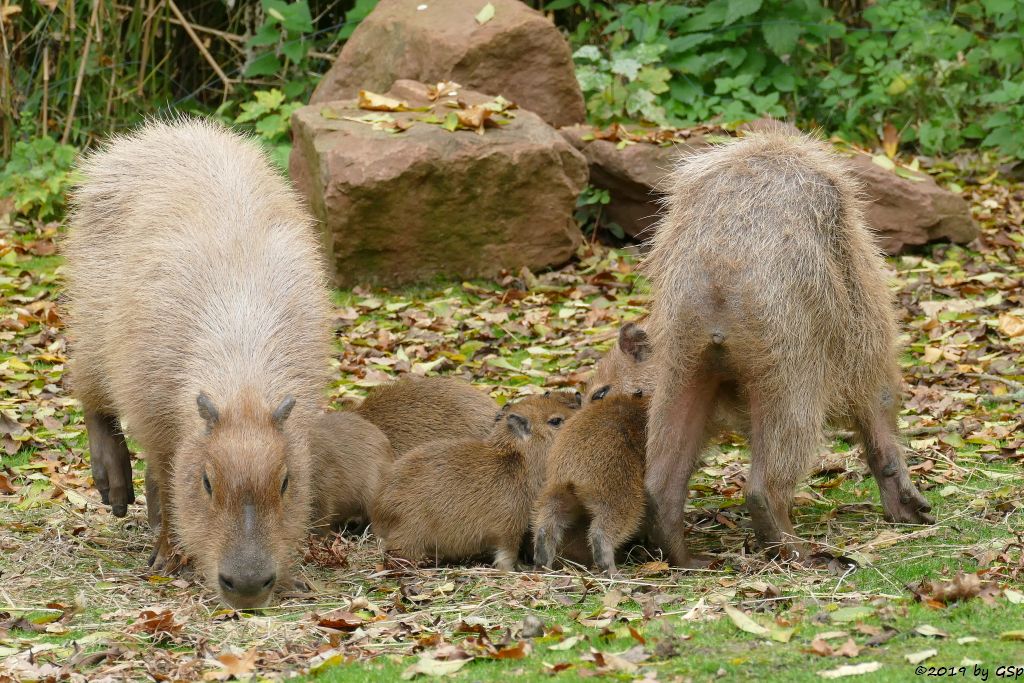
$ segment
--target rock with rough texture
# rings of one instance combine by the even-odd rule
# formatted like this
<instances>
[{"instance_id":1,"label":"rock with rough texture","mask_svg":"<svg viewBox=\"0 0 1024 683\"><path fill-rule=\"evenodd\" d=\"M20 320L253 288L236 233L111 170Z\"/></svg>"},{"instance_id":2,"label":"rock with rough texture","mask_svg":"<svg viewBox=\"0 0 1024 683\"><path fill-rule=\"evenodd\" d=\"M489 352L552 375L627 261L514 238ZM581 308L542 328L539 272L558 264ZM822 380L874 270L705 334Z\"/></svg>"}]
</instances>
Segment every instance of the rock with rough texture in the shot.
<instances>
[{"instance_id":1,"label":"rock with rough texture","mask_svg":"<svg viewBox=\"0 0 1024 683\"><path fill-rule=\"evenodd\" d=\"M657 188L680 157L706 147L709 143L700 135L695 135L683 143L665 146L643 143L632 144L619 149L616 143L606 140L584 140L594 130L588 126L573 126L560 129L563 137L584 154L590 167L590 184L609 191L611 200L604 210L604 218L621 226L626 234L633 238L646 239L659 218L660 206Z\"/></svg>"},{"instance_id":2,"label":"rock with rough texture","mask_svg":"<svg viewBox=\"0 0 1024 683\"><path fill-rule=\"evenodd\" d=\"M892 255L908 247L942 239L966 244L979 234L965 200L941 187L927 174L907 172L920 180L909 180L873 162L869 155L855 153L850 160L851 171L863 182L868 224L876 231L881 248ZM561 133L570 143L584 154L590 166L591 184L610 191L611 201L604 211L608 219L620 225L628 236L645 239L659 217L658 188L672 166L685 156L710 144L699 134L684 141L667 147L644 143L632 144L619 149L616 143L605 140L583 140L593 129L583 126L562 128ZM755 122L748 129L759 130L765 122Z\"/></svg>"},{"instance_id":3,"label":"rock with rough texture","mask_svg":"<svg viewBox=\"0 0 1024 683\"><path fill-rule=\"evenodd\" d=\"M867 199L866 214L867 222L878 234L880 245L887 253L896 254L908 247L939 240L947 240L960 243L969 242L978 236L978 229L971 216L969 206L963 198L942 188L928 174L907 172L919 180L911 180L898 176L891 170L874 163L869 155L856 153L850 161L853 172L862 181Z\"/></svg>"},{"instance_id":4,"label":"rock with rough texture","mask_svg":"<svg viewBox=\"0 0 1024 683\"><path fill-rule=\"evenodd\" d=\"M354 98L360 89L383 93L399 78L426 82L453 81L478 92L502 96L535 113L556 128L584 121L585 112L583 98L575 76L569 45L557 28L546 17L517 0L382 0L360 24L312 95L311 104ZM475 18L488 1L494 8L493 17L481 25Z\"/></svg>"},{"instance_id":5,"label":"rock with rough texture","mask_svg":"<svg viewBox=\"0 0 1024 683\"><path fill-rule=\"evenodd\" d=\"M370 124L344 119L364 117L371 113L357 108L355 100L305 106L292 116L294 144L290 162L291 177L322 223L327 254L338 286L361 284L396 284L420 281L439 275L462 277L490 277L505 269L538 268L565 263L583 239L573 219L576 198L587 182L587 163L580 154L538 116L520 109L511 122L479 134L465 130L450 132L439 125L417 121L431 112L392 112L387 115L412 126L398 134L374 129ZM388 94L416 106L429 105L426 85L401 80ZM470 106L494 99L463 89L457 98ZM435 103L435 114L442 119L450 109Z\"/></svg>"}]
</instances>

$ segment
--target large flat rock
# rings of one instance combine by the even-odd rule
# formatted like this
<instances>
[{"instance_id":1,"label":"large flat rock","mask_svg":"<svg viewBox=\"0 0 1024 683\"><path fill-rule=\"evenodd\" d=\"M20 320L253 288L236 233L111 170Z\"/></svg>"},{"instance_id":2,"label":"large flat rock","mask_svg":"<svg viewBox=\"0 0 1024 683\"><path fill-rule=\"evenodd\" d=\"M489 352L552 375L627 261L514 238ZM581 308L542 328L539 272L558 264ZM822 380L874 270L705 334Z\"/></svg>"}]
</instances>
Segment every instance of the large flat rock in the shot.
<instances>
[{"instance_id":1,"label":"large flat rock","mask_svg":"<svg viewBox=\"0 0 1024 683\"><path fill-rule=\"evenodd\" d=\"M386 114L409 129L395 134L352 119L372 115L350 100L311 105L296 111L292 119L294 145L290 162L291 177L322 223L326 249L337 285L409 283L441 275L460 278L495 275L503 269L538 268L565 263L583 239L573 219L576 198L588 180L585 158L537 115L518 108L508 124L488 129L481 135L467 129L450 132L439 125L418 121L433 114L442 120L451 110L440 101L431 104L426 85L402 80L389 92L413 106L433 105L430 112L390 112ZM462 89L457 98L469 106L494 100L489 96Z\"/></svg>"},{"instance_id":2,"label":"large flat rock","mask_svg":"<svg viewBox=\"0 0 1024 683\"><path fill-rule=\"evenodd\" d=\"M576 79L569 44L549 19L517 0L381 0L375 9L360 23L311 97L312 104L354 98L360 88L383 93L399 78L426 82L455 81L468 88L486 94L504 96L557 127L584 121L584 101ZM488 1L494 9L493 17L481 25L475 18Z\"/></svg>"}]
</instances>

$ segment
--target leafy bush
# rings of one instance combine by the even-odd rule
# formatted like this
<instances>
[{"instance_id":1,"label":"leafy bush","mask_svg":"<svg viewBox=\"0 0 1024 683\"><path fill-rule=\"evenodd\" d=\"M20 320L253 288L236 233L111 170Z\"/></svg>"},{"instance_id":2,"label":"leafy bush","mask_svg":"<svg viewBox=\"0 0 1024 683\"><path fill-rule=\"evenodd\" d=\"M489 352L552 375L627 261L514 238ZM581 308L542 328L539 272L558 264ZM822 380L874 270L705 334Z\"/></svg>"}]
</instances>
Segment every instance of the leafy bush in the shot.
<instances>
[{"instance_id":1,"label":"leafy bush","mask_svg":"<svg viewBox=\"0 0 1024 683\"><path fill-rule=\"evenodd\" d=\"M251 130L268 149L274 162L282 169L287 170L291 146L289 134L291 114L304 104L301 102L286 102L284 93L276 88L268 91L256 91L253 99L240 104L241 111L230 121L238 128Z\"/></svg>"},{"instance_id":2,"label":"leafy bush","mask_svg":"<svg viewBox=\"0 0 1024 683\"><path fill-rule=\"evenodd\" d=\"M901 142L929 154L948 153L970 142L1024 159L1024 137L1017 132L1024 113L1024 4L1013 0L978 0L948 4L943 0L887 0L846 15L833 11L829 3L848 12L859 4L810 0L715 0L682 4L662 0L646 3L555 0L546 4L571 31L579 83L586 96L589 114L598 123L641 119L654 123L684 126L715 119L729 124L765 115L788 116L859 141L873 143L891 126Z\"/></svg>"},{"instance_id":3,"label":"leafy bush","mask_svg":"<svg viewBox=\"0 0 1024 683\"><path fill-rule=\"evenodd\" d=\"M73 168L77 152L73 146L59 144L51 137L40 137L25 141L15 143L11 157L0 172L0 197L8 197L13 200L15 212L26 217L44 220L58 218L63 212L66 192L73 183Z\"/></svg>"}]
</instances>

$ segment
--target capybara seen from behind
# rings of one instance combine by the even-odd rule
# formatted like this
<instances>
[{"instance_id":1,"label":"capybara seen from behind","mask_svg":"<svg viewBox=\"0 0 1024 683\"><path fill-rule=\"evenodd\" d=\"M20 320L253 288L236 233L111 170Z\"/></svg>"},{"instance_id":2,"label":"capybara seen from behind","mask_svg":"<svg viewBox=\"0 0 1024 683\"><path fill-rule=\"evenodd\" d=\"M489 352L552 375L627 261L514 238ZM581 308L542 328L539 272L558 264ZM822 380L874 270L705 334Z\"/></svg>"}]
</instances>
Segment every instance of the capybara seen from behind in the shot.
<instances>
[{"instance_id":1,"label":"capybara seen from behind","mask_svg":"<svg viewBox=\"0 0 1024 683\"><path fill-rule=\"evenodd\" d=\"M395 459L394 450L384 433L369 421L352 411L327 411L315 422L310 432L310 447L313 463L312 529L322 534L342 529L348 521L368 522L370 510L381 481L386 475Z\"/></svg>"},{"instance_id":2,"label":"capybara seen from behind","mask_svg":"<svg viewBox=\"0 0 1024 683\"><path fill-rule=\"evenodd\" d=\"M557 430L573 411L565 402L546 396L531 396L504 408L492 422L492 430L487 439L455 439L434 441L413 449L398 460L381 486L371 514L372 529L382 538L387 551L413 561L429 558L438 561L465 560L492 552L497 568L512 571L523 538L529 529L532 505L543 483L547 450Z\"/></svg>"},{"instance_id":3,"label":"capybara seen from behind","mask_svg":"<svg viewBox=\"0 0 1024 683\"><path fill-rule=\"evenodd\" d=\"M842 160L827 144L770 125L766 130L684 159L670 176L665 211L643 267L651 281L652 305L647 326L653 351L649 364L653 386L649 415L646 483L656 519L657 539L673 563L681 566L688 560L683 537L683 512L690 478L708 436L708 425L717 408L737 406L750 429L751 469L745 493L757 539L764 548L786 552L800 550L789 515L794 491L820 446L827 421L849 421L862 440L866 460L878 483L887 520L930 524L929 504L912 483L895 431L901 380L896 361L896 321L880 254L863 219L859 190Z\"/></svg>"},{"instance_id":4,"label":"capybara seen from behind","mask_svg":"<svg viewBox=\"0 0 1024 683\"><path fill-rule=\"evenodd\" d=\"M464 380L453 377L423 377L410 376L372 388L361 405L355 409L357 413L377 426L389 439L397 455L401 456L416 446L439 439L462 438L485 439L491 431L499 406L491 397Z\"/></svg>"},{"instance_id":5,"label":"capybara seen from behind","mask_svg":"<svg viewBox=\"0 0 1024 683\"><path fill-rule=\"evenodd\" d=\"M587 538L595 565L610 575L616 573L615 552L640 532L644 522L646 505L644 483L647 400L641 396L613 394L588 403L581 411L570 418L556 435L548 454L545 485L536 505L533 522L534 538L534 560L537 565L551 567L568 530L581 526L587 529Z\"/></svg>"},{"instance_id":6,"label":"capybara seen from behind","mask_svg":"<svg viewBox=\"0 0 1024 683\"><path fill-rule=\"evenodd\" d=\"M130 472L113 476L128 455L118 427L122 420L145 453L160 503L160 530L151 563L167 572L175 567L180 549L228 605L243 608L264 605L287 574L307 531L309 516L309 427L321 412L327 377L330 338L329 303L317 237L312 223L300 202L254 142L205 120L182 119L149 123L130 136L116 137L81 163L83 179L74 194L69 233L65 241L72 387L84 409L93 457L107 464L108 480L97 485L119 485L118 502L129 499Z\"/></svg>"}]
</instances>

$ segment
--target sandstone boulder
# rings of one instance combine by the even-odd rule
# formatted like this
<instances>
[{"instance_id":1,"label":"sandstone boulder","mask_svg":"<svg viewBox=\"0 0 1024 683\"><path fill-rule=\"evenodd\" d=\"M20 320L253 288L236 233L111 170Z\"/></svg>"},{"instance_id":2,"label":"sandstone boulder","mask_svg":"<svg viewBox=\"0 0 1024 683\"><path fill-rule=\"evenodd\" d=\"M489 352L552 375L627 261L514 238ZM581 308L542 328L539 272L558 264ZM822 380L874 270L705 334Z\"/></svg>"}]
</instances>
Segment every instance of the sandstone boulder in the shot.
<instances>
[{"instance_id":1,"label":"sandstone boulder","mask_svg":"<svg viewBox=\"0 0 1024 683\"><path fill-rule=\"evenodd\" d=\"M923 173L903 172L916 180L901 177L891 170L875 163L868 154L855 154L851 160L852 170L863 184L867 201L866 214L867 222L878 234L881 246L887 253L896 254L908 247L941 240L963 243L969 242L978 236L978 229L972 218L968 204L963 198L939 186L932 177Z\"/></svg>"},{"instance_id":2,"label":"sandstone boulder","mask_svg":"<svg viewBox=\"0 0 1024 683\"><path fill-rule=\"evenodd\" d=\"M488 129L481 135L467 129L451 132L435 122L453 111L441 100L430 102L426 85L400 80L389 93L414 107L431 106L431 111L387 112L404 132L389 132L367 122L380 114L359 109L355 100L312 105L299 109L292 117L294 144L290 162L291 177L322 223L327 252L338 286L418 282L439 275L462 277L493 276L503 269L538 268L563 263L569 259L583 238L573 219L576 198L587 181L587 165L582 156L538 116L522 109L511 112L515 117L505 125ZM470 108L495 98L462 89L457 98Z\"/></svg>"},{"instance_id":3,"label":"sandstone boulder","mask_svg":"<svg viewBox=\"0 0 1024 683\"><path fill-rule=\"evenodd\" d=\"M680 157L705 147L709 144L702 135L695 135L683 142L662 144L636 143L621 148L613 141L598 139L587 139L595 133L590 126L573 126L560 129L564 138L585 156L590 167L590 185L610 191L611 202L605 207L605 217L623 228L624 232L632 238L646 239L652 226L658 221L660 209L658 187Z\"/></svg>"},{"instance_id":4,"label":"sandstone boulder","mask_svg":"<svg viewBox=\"0 0 1024 683\"><path fill-rule=\"evenodd\" d=\"M851 169L864 185L867 221L878 235L880 245L887 253L896 254L908 247L944 239L965 244L975 238L979 232L965 200L939 186L929 175L905 170L899 174L874 162L870 155L856 153L850 159ZM590 167L590 184L610 191L611 203L606 207L605 216L621 226L629 236L644 239L659 216L658 188L672 166L681 158L710 144L703 135L697 134L671 144L661 145L641 142L622 147L612 141L591 138L595 132L588 126L573 126L560 130L564 137L586 157ZM795 132L795 128L786 124L753 122L745 130L760 130L769 125L783 125Z\"/></svg>"},{"instance_id":5,"label":"sandstone boulder","mask_svg":"<svg viewBox=\"0 0 1024 683\"><path fill-rule=\"evenodd\" d=\"M324 75L310 102L314 104L356 97L359 88L383 93L399 78L428 82L453 81L481 93L504 96L557 127L582 122L585 114L583 98L575 76L569 45L556 27L540 13L516 0L381 0L347 41L332 68ZM495 8L491 19L480 24L475 17L488 2Z\"/></svg>"}]
</instances>

